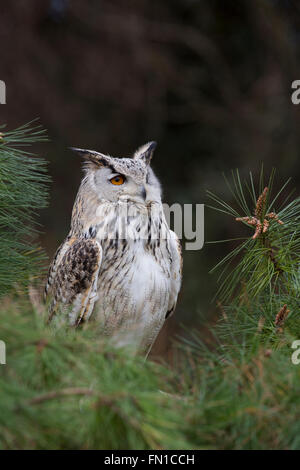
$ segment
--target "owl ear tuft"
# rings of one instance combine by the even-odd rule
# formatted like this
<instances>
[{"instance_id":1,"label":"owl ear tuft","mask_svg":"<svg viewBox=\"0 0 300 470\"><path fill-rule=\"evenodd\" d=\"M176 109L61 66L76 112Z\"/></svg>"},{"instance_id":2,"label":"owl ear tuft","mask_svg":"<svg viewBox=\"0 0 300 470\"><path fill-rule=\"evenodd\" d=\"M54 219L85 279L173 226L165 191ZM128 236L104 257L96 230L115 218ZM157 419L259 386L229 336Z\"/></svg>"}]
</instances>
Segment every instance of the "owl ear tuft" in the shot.
<instances>
[{"instance_id":1,"label":"owl ear tuft","mask_svg":"<svg viewBox=\"0 0 300 470\"><path fill-rule=\"evenodd\" d=\"M146 164L149 164L151 160L155 149L157 145L158 144L154 141L150 141L152 142L147 143L141 147L134 153L133 158L134 159L139 159L143 160Z\"/></svg>"},{"instance_id":2,"label":"owl ear tuft","mask_svg":"<svg viewBox=\"0 0 300 470\"><path fill-rule=\"evenodd\" d=\"M86 163L92 163L96 165L97 166L109 166L110 164L110 157L92 150L83 149L71 147L69 147L69 149L75 152L85 159Z\"/></svg>"}]
</instances>

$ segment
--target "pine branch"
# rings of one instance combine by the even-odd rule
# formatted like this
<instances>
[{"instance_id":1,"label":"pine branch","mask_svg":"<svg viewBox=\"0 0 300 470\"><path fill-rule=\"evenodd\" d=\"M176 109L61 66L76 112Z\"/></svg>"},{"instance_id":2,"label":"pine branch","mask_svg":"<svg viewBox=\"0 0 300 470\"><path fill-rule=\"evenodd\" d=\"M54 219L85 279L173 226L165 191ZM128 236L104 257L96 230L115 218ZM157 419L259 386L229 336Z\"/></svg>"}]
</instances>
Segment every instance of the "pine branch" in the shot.
<instances>
[{"instance_id":1,"label":"pine branch","mask_svg":"<svg viewBox=\"0 0 300 470\"><path fill-rule=\"evenodd\" d=\"M221 284L216 296L222 302L227 302L235 296L239 296L239 290L246 283L249 294L253 296L259 295L264 289L288 286L290 274L294 272L295 266L299 266L300 260L300 198L296 198L277 212L273 205L287 184L282 187L275 197L271 198L271 190L274 178L274 170L270 176L267 187L264 183L262 169L260 180L260 191L255 190L252 176L250 172L250 185L247 181L242 185L238 170L232 174L232 187L226 178L228 187L238 206L245 213L242 214L228 203L209 191L208 196L219 204L220 208L227 208L224 212L247 225L254 228L254 235L239 245L231 252L223 258L211 272L223 268L220 277ZM245 189L250 193L253 210L248 209L252 206L247 200ZM218 206L211 208L219 210ZM267 202L272 199L271 203Z\"/></svg>"},{"instance_id":2,"label":"pine branch","mask_svg":"<svg viewBox=\"0 0 300 470\"><path fill-rule=\"evenodd\" d=\"M11 131L1 131L0 142L0 295L5 295L17 285L21 288L27 286L30 277L35 277L41 272L44 256L34 240L37 233L37 212L47 206L49 178L46 169L46 161L20 148L39 142L47 141L46 132L42 127L31 122Z\"/></svg>"},{"instance_id":3,"label":"pine branch","mask_svg":"<svg viewBox=\"0 0 300 470\"><path fill-rule=\"evenodd\" d=\"M67 388L59 390L48 392L48 393L37 396L30 400L25 404L26 406L31 405L37 405L46 401L55 399L68 396L91 396L95 395L95 391L85 388Z\"/></svg>"}]
</instances>

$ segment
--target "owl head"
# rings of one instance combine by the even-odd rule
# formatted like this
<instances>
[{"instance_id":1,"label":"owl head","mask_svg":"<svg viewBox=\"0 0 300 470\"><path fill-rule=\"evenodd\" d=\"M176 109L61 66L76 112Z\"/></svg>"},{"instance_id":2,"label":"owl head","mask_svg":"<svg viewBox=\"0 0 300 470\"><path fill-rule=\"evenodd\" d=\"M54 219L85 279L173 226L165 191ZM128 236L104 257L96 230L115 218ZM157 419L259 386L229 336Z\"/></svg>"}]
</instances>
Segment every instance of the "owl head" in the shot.
<instances>
[{"instance_id":1,"label":"owl head","mask_svg":"<svg viewBox=\"0 0 300 470\"><path fill-rule=\"evenodd\" d=\"M149 142L141 147L129 158L118 158L106 155L95 151L76 148L70 148L81 155L85 162L86 177L90 187L96 192L99 197L111 202L117 202L119 199L143 203L156 202L161 202L161 188L159 182L150 166L151 160L156 146L156 142Z\"/></svg>"}]
</instances>

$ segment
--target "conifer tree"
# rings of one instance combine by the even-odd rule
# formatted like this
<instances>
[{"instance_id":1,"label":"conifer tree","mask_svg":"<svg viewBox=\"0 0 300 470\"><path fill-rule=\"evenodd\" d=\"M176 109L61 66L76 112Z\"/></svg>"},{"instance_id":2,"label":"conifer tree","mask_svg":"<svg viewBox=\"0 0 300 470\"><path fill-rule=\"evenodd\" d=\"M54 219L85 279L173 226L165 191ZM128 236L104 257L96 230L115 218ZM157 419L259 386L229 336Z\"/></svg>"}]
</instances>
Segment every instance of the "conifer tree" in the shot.
<instances>
[{"instance_id":1,"label":"conifer tree","mask_svg":"<svg viewBox=\"0 0 300 470\"><path fill-rule=\"evenodd\" d=\"M232 182L226 181L235 202L235 207L226 202L223 198L209 191L208 195L215 202L214 209L232 217L232 223L244 223L247 227L247 236L236 239L236 247L221 260L212 272L220 270L220 285L216 297L221 316L219 322L211 328L211 340L207 343L196 332L188 343L192 359L184 368L183 375L185 381L193 385L191 413L189 438L199 445L224 449L300 449L300 361L294 360L300 357L300 197L291 199L291 195L283 196L289 181L272 197L274 170L266 184L262 170L257 190L251 173L248 181L241 182L240 173L232 172ZM293 361L294 349L298 343L298 350Z\"/></svg>"},{"instance_id":2,"label":"conifer tree","mask_svg":"<svg viewBox=\"0 0 300 470\"><path fill-rule=\"evenodd\" d=\"M0 295L2 296L10 292L13 286L23 287L27 285L30 278L38 275L43 257L39 248L34 241L37 231L37 211L45 207L47 202L48 192L47 185L49 178L46 173L46 163L42 158L34 156L27 148L31 144L46 140L45 130L31 122L11 131L6 131L5 126L1 126L0 139Z\"/></svg>"}]
</instances>

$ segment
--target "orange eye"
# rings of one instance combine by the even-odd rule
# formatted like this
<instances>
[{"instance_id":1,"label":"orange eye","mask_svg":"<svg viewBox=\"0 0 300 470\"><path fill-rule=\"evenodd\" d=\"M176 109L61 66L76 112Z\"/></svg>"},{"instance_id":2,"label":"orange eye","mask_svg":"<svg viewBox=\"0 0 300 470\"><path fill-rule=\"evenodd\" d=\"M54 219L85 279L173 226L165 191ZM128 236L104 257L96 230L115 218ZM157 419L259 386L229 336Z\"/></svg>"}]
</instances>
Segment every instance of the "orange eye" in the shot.
<instances>
[{"instance_id":1,"label":"orange eye","mask_svg":"<svg viewBox=\"0 0 300 470\"><path fill-rule=\"evenodd\" d=\"M125 179L122 175L118 175L114 177L110 180L110 182L115 185L122 185L124 183Z\"/></svg>"}]
</instances>

